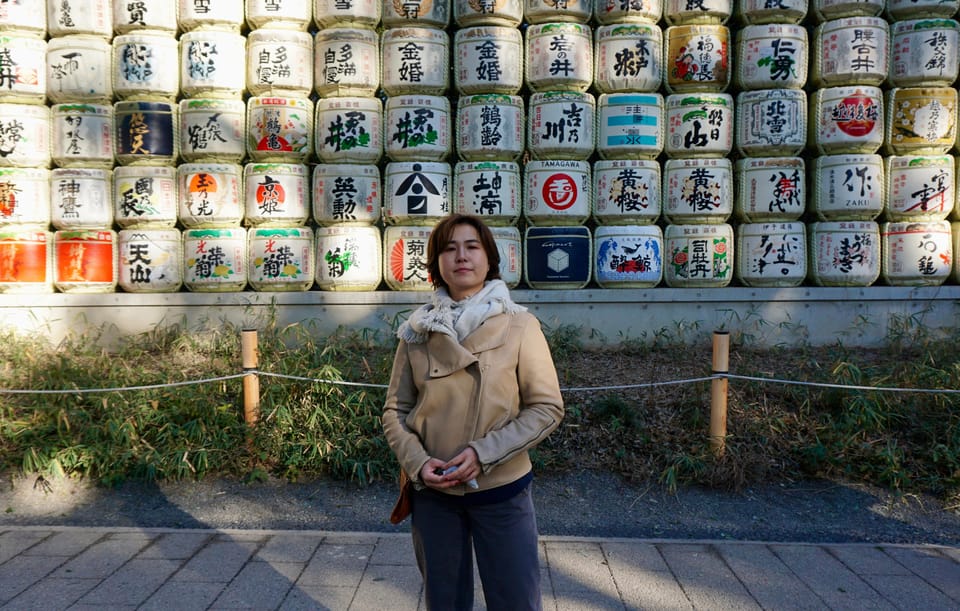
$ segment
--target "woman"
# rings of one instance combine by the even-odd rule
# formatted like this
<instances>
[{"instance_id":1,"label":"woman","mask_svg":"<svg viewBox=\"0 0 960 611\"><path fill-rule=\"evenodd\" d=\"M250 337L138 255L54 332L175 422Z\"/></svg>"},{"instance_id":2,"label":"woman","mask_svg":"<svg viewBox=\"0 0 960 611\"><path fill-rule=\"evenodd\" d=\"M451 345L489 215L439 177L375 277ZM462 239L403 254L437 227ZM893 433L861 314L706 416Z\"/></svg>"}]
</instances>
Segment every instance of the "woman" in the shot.
<instances>
[{"instance_id":1,"label":"woman","mask_svg":"<svg viewBox=\"0 0 960 611\"><path fill-rule=\"evenodd\" d=\"M415 487L412 502L412 535L419 568L423 577L429 610L473 609L473 555L475 551L487 609L541 609L536 521L531 496L532 466L527 452L558 426L564 411L555 367L537 318L512 301L499 272L499 254L491 231L476 217L452 214L437 225L430 235L427 252L428 268L435 291L430 303L416 310L398 330L399 342L383 414L386 439Z\"/></svg>"}]
</instances>

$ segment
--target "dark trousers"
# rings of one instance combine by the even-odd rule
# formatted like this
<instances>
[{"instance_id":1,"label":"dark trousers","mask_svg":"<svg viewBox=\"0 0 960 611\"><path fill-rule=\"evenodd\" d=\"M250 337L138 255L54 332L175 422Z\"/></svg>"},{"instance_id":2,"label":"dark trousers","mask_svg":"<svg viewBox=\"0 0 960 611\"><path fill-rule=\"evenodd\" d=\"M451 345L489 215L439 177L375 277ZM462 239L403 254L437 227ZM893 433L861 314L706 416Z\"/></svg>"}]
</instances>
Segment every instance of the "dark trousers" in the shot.
<instances>
[{"instance_id":1,"label":"dark trousers","mask_svg":"<svg viewBox=\"0 0 960 611\"><path fill-rule=\"evenodd\" d=\"M473 608L473 556L475 552L487 609L494 611L541 610L541 602L537 528L530 487L526 486L521 493L505 501L484 505L465 505L458 498L427 491L416 492L413 497L412 514L412 535L418 565L424 581L427 608L436 611L461 610L468 611Z\"/></svg>"}]
</instances>

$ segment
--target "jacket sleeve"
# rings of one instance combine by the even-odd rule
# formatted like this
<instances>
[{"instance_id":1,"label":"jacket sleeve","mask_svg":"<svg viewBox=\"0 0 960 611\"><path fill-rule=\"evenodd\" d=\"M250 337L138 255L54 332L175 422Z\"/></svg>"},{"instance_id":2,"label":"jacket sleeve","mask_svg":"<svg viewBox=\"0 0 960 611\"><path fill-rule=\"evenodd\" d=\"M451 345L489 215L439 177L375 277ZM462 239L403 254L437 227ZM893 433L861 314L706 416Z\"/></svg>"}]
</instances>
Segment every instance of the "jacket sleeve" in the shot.
<instances>
[{"instance_id":1,"label":"jacket sleeve","mask_svg":"<svg viewBox=\"0 0 960 611\"><path fill-rule=\"evenodd\" d=\"M557 374L547 342L536 318L532 316L523 327L523 335L520 343L516 373L520 397L520 407L518 416L497 429L489 432L483 437L468 444L477 452L484 473L499 465L508 461L518 454L534 447L546 438L560 423L565 412Z\"/></svg>"},{"instance_id":2,"label":"jacket sleeve","mask_svg":"<svg viewBox=\"0 0 960 611\"><path fill-rule=\"evenodd\" d=\"M430 458L417 434L410 430L405 420L416 404L418 391L413 379L413 375L407 351L407 345L402 339L398 346L395 356L381 421L388 444L397 457L401 467L414 483L419 483L420 470Z\"/></svg>"}]
</instances>

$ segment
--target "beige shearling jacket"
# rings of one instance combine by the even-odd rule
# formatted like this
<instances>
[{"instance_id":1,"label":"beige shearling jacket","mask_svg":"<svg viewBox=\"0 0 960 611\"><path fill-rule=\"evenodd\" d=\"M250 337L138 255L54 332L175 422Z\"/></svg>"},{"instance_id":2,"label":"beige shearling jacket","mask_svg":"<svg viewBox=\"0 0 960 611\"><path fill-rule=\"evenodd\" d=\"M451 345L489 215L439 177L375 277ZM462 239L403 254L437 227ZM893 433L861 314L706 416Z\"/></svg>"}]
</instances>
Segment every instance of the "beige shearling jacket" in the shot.
<instances>
[{"instance_id":1,"label":"beige shearling jacket","mask_svg":"<svg viewBox=\"0 0 960 611\"><path fill-rule=\"evenodd\" d=\"M387 441L405 471L419 488L421 467L432 457L447 461L469 446L474 447L482 467L482 475L477 478L478 490L488 490L514 481L532 470L528 452L558 426L563 416L563 402L552 357L538 320L527 311L490 317L460 343L445 333L432 332L425 343L409 343L401 340L396 352L382 419ZM460 495L473 491L463 485L445 489L448 493Z\"/></svg>"}]
</instances>

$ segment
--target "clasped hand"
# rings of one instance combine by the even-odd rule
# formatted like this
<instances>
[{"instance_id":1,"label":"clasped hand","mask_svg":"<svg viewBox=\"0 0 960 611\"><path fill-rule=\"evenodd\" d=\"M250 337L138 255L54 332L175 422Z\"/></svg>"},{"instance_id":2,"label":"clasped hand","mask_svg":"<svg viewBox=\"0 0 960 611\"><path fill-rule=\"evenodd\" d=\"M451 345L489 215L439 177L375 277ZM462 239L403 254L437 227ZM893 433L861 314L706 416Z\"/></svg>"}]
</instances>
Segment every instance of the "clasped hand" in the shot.
<instances>
[{"instance_id":1,"label":"clasped hand","mask_svg":"<svg viewBox=\"0 0 960 611\"><path fill-rule=\"evenodd\" d=\"M481 473L481 469L478 457L475 450L469 446L447 462L434 458L430 458L421 469L420 478L425 486L440 490L463 484L478 477ZM443 473L455 466L456 470L444 475Z\"/></svg>"}]
</instances>

